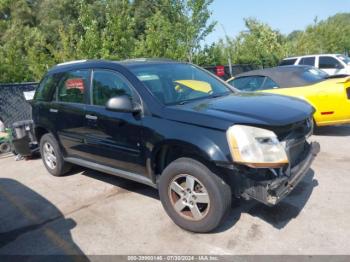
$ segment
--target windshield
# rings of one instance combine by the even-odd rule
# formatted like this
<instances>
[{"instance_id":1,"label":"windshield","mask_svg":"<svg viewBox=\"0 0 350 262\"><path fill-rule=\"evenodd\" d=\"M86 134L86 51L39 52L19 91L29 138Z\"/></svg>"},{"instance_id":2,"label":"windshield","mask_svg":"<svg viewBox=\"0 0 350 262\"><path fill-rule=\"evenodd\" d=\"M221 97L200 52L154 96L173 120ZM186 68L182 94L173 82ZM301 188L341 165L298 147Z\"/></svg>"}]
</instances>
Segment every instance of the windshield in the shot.
<instances>
[{"instance_id":1,"label":"windshield","mask_svg":"<svg viewBox=\"0 0 350 262\"><path fill-rule=\"evenodd\" d=\"M347 56L342 55L338 55L336 56L346 64L350 64L350 58Z\"/></svg>"},{"instance_id":2,"label":"windshield","mask_svg":"<svg viewBox=\"0 0 350 262\"><path fill-rule=\"evenodd\" d=\"M312 83L320 81L326 79L328 76L329 75L325 72L316 68L309 68L305 70L304 70L302 74L301 73L301 78L307 83Z\"/></svg>"},{"instance_id":3,"label":"windshield","mask_svg":"<svg viewBox=\"0 0 350 262\"><path fill-rule=\"evenodd\" d=\"M134 67L130 67L130 69L146 86L158 100L167 105L187 102L193 100L214 97L225 95L233 91L228 86L205 71L191 64L170 63L168 64L153 64L139 65Z\"/></svg>"}]
</instances>

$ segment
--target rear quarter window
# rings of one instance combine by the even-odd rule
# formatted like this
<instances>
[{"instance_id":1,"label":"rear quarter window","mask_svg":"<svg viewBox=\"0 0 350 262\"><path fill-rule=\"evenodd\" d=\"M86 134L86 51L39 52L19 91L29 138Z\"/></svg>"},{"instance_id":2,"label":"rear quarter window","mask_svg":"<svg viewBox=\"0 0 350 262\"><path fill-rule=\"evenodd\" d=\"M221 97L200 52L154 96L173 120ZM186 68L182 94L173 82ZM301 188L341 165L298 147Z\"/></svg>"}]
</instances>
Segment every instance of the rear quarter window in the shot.
<instances>
[{"instance_id":1,"label":"rear quarter window","mask_svg":"<svg viewBox=\"0 0 350 262\"><path fill-rule=\"evenodd\" d=\"M279 64L279 66L294 65L297 59L296 58L294 59L286 59L282 60Z\"/></svg>"},{"instance_id":2,"label":"rear quarter window","mask_svg":"<svg viewBox=\"0 0 350 262\"><path fill-rule=\"evenodd\" d=\"M53 74L53 75L46 76L40 83L35 93L34 100L43 101L51 101L52 99L53 94L55 90L55 88L59 80L60 76L56 74L57 75Z\"/></svg>"}]
</instances>

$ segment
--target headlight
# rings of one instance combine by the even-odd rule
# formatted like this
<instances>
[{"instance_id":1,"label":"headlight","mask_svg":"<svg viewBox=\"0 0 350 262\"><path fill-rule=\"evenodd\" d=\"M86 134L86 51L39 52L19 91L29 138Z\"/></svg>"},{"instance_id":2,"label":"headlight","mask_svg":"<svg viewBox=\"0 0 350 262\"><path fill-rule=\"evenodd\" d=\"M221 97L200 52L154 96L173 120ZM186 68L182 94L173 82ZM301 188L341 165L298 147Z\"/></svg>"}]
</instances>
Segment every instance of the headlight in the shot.
<instances>
[{"instance_id":1,"label":"headlight","mask_svg":"<svg viewBox=\"0 0 350 262\"><path fill-rule=\"evenodd\" d=\"M288 163L288 158L284 146L280 142L274 132L265 129L241 125L234 125L227 130L227 138L232 157L234 161L252 167L271 168L280 167Z\"/></svg>"}]
</instances>

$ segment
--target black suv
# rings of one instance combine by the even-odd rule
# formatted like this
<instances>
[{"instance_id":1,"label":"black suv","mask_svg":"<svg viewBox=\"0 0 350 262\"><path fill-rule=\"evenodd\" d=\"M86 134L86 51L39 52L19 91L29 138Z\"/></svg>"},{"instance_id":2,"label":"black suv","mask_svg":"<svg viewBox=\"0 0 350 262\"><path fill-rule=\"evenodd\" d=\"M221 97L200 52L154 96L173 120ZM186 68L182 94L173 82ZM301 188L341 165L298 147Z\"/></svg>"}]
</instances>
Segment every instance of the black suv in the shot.
<instances>
[{"instance_id":1,"label":"black suv","mask_svg":"<svg viewBox=\"0 0 350 262\"><path fill-rule=\"evenodd\" d=\"M136 181L158 189L161 202L170 217L181 227L194 232L208 232L218 226L230 208L232 197L252 198L268 205L274 205L290 192L307 172L314 157L320 149L318 143L308 143L307 138L312 132L312 116L314 109L308 104L300 100L276 95L239 92L212 74L194 65L172 61L139 59L119 62L105 61L75 61L57 65L46 74L38 87L32 104L36 138L40 143L40 148L44 164L49 172L56 176L64 175L75 164Z\"/></svg>"}]
</instances>

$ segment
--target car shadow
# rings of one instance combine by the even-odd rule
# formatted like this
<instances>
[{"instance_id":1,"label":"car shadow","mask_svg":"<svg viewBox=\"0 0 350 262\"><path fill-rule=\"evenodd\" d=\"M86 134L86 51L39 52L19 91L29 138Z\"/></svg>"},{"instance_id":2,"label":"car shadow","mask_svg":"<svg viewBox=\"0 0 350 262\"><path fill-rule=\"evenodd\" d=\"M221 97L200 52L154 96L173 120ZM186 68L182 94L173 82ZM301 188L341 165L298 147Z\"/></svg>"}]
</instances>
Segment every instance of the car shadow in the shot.
<instances>
[{"instance_id":1,"label":"car shadow","mask_svg":"<svg viewBox=\"0 0 350 262\"><path fill-rule=\"evenodd\" d=\"M314 135L317 136L350 136L350 125L346 125L342 126L330 126L318 127L314 129Z\"/></svg>"},{"instance_id":2,"label":"car shadow","mask_svg":"<svg viewBox=\"0 0 350 262\"><path fill-rule=\"evenodd\" d=\"M231 209L224 222L212 233L217 233L225 231L234 226L239 220L243 212L252 215L250 216L258 217L278 229L281 229L287 225L291 220L296 218L304 207L311 195L313 190L318 184L317 180L314 177L314 172L311 168L310 170L299 184L294 189L291 193L276 206L270 207L253 200L247 201L240 199L233 199ZM124 190L129 191L159 200L158 191L155 189L148 186L125 179L89 169L82 172L83 175L105 182L121 188Z\"/></svg>"},{"instance_id":3,"label":"car shadow","mask_svg":"<svg viewBox=\"0 0 350 262\"><path fill-rule=\"evenodd\" d=\"M103 182L111 184L122 189L126 191L130 191L139 194L141 194L148 197L159 200L158 191L152 187L123 178L100 172L90 169L85 169L82 173L82 175L88 176L88 177L99 180Z\"/></svg>"},{"instance_id":4,"label":"car shadow","mask_svg":"<svg viewBox=\"0 0 350 262\"><path fill-rule=\"evenodd\" d=\"M282 229L292 220L296 218L304 207L311 195L313 190L318 184L317 180L314 177L314 172L311 168L303 179L288 196L275 206L267 206L254 200L247 201L240 199L233 200L231 211L224 223L215 230L216 233L224 231L234 226L240 218L241 214L246 213L252 216L257 217L268 223L277 229Z\"/></svg>"},{"instance_id":5,"label":"car shadow","mask_svg":"<svg viewBox=\"0 0 350 262\"><path fill-rule=\"evenodd\" d=\"M0 255L36 255L74 255L73 257L67 256L65 260L73 260L79 257L79 261L89 261L77 244L73 240L70 231L76 226L76 222L72 219L64 217L60 210L42 196L16 180L4 178L0 178Z\"/></svg>"}]
</instances>

